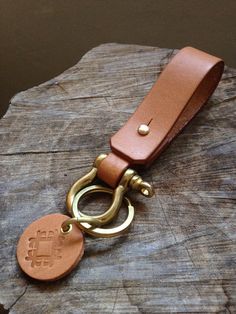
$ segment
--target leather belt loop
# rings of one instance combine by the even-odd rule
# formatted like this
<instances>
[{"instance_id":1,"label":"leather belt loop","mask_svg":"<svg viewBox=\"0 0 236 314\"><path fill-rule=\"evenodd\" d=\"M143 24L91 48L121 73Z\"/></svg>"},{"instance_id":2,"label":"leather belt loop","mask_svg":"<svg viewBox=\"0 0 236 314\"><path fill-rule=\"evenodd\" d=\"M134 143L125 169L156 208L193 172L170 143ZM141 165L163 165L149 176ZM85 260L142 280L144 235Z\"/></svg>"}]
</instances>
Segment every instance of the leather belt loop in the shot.
<instances>
[{"instance_id":1,"label":"leather belt loop","mask_svg":"<svg viewBox=\"0 0 236 314\"><path fill-rule=\"evenodd\" d=\"M110 144L112 152L102 161L98 169L98 177L104 181L110 186L115 187L122 175L129 166L144 165L149 165L194 116L211 96L218 84L222 75L224 67L224 62L220 59L204 52L191 47L187 47L180 50L172 59L153 86L148 94L133 114L126 123L111 139Z\"/></svg>"}]
</instances>

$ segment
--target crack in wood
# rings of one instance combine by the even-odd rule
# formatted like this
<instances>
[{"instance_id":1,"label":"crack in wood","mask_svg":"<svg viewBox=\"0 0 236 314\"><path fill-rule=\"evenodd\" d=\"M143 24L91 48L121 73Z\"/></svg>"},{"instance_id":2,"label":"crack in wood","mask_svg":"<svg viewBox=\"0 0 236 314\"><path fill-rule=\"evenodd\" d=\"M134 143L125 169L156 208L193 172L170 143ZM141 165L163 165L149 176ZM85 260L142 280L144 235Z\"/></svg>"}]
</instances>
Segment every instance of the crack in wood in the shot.
<instances>
[{"instance_id":1,"label":"crack in wood","mask_svg":"<svg viewBox=\"0 0 236 314\"><path fill-rule=\"evenodd\" d=\"M24 290L22 294L20 294L17 298L10 306L7 310L8 310L8 313L10 313L10 311L14 308L12 307L16 307L15 306L24 296L27 291L29 286L27 285Z\"/></svg>"}]
</instances>

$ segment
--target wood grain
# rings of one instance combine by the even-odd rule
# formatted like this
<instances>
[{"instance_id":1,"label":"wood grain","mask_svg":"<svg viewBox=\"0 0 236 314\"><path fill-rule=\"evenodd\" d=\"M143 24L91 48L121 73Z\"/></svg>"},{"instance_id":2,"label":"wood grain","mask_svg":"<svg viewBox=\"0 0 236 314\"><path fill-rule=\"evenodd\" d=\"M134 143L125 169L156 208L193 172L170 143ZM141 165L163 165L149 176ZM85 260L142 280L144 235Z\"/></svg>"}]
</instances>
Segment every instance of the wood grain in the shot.
<instances>
[{"instance_id":1,"label":"wood grain","mask_svg":"<svg viewBox=\"0 0 236 314\"><path fill-rule=\"evenodd\" d=\"M0 190L1 200L1 245L0 300L3 312L18 313L217 313L236 313L236 231L235 202L236 142L235 137L236 69L226 68L219 86L206 106L152 166L142 174L144 179L154 184L155 196L149 200L133 192L131 197L136 209L135 220L128 234L114 239L94 239L87 237L85 256L75 271L65 278L54 283L40 283L27 278L18 268L15 255L17 241L24 228L30 223L43 215L58 212L65 213L65 196L71 184L79 177L86 173L97 155L109 151L109 137L120 128L141 101L176 50L133 45L105 44L91 50L76 65L50 81L13 96L9 110L0 122L1 168ZM101 212L108 203L102 197L86 206L87 211Z\"/></svg>"}]
</instances>

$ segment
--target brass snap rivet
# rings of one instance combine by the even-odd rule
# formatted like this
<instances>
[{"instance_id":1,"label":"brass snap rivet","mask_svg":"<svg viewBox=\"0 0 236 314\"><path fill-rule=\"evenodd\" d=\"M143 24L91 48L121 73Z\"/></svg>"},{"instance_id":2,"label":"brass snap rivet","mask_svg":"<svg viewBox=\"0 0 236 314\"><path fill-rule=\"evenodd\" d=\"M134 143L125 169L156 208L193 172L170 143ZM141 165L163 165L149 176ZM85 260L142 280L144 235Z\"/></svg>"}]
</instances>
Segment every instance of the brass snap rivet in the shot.
<instances>
[{"instance_id":1,"label":"brass snap rivet","mask_svg":"<svg viewBox=\"0 0 236 314\"><path fill-rule=\"evenodd\" d=\"M145 136L146 135L150 132L150 127L148 125L142 124L141 124L138 129L138 133L141 135Z\"/></svg>"}]
</instances>

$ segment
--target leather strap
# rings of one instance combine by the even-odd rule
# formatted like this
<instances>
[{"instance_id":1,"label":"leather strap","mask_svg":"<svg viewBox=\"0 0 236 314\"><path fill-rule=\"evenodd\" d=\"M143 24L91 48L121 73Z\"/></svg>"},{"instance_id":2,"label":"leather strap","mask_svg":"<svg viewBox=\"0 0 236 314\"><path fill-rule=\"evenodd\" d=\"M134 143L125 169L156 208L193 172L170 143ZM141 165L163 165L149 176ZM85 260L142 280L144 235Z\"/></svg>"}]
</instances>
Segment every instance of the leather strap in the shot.
<instances>
[{"instance_id":1,"label":"leather strap","mask_svg":"<svg viewBox=\"0 0 236 314\"><path fill-rule=\"evenodd\" d=\"M116 187L125 170L129 167L134 167L137 165L149 165L184 127L200 109L213 93L218 84L224 69L224 62L220 59L204 52L191 47L186 47L179 51L172 59L161 74L146 97L144 99L135 112L126 123L111 139L110 144L112 152L102 161L98 169L98 177L112 187ZM149 133L145 135L141 135L138 130L141 124L146 124L149 128Z\"/></svg>"}]
</instances>

